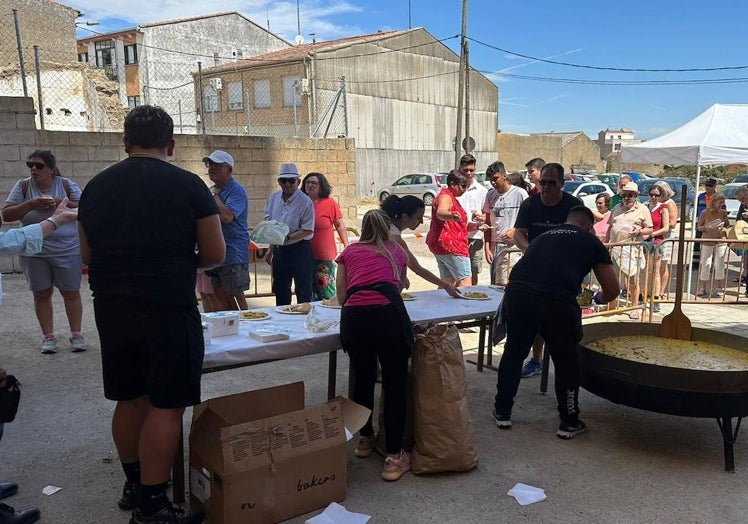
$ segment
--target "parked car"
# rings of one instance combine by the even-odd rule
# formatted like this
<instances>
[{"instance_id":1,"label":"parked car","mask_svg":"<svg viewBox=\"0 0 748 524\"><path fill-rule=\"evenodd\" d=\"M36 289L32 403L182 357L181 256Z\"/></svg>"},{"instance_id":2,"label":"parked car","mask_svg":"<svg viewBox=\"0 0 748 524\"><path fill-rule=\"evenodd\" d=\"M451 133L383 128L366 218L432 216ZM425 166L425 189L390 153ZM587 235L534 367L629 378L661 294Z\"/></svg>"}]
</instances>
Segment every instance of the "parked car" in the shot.
<instances>
[{"instance_id":1,"label":"parked car","mask_svg":"<svg viewBox=\"0 0 748 524\"><path fill-rule=\"evenodd\" d=\"M415 173L402 176L390 185L379 189L377 195L380 202L381 202L391 195L403 196L410 195L421 198L426 206L431 206L437 194L441 191L442 187L446 182L446 174L434 173ZM439 177L444 176L443 180Z\"/></svg>"},{"instance_id":2,"label":"parked car","mask_svg":"<svg viewBox=\"0 0 748 524\"><path fill-rule=\"evenodd\" d=\"M741 183L745 184L748 183L748 173L744 173L737 176L736 176L732 183Z\"/></svg>"},{"instance_id":3,"label":"parked car","mask_svg":"<svg viewBox=\"0 0 748 524\"><path fill-rule=\"evenodd\" d=\"M564 179L568 181L581 181L588 182L597 181L598 179L597 175L588 174L566 173Z\"/></svg>"},{"instance_id":4,"label":"parked car","mask_svg":"<svg viewBox=\"0 0 748 524\"><path fill-rule=\"evenodd\" d=\"M660 179L643 179L637 182L640 194L639 199L642 203L647 203L649 198L649 190L657 181L665 181L675 192L673 199L680 209L682 188L685 184L687 188L686 213L689 221L693 213L695 198L695 193L693 184L690 179L678 177L669 177Z\"/></svg>"},{"instance_id":5,"label":"parked car","mask_svg":"<svg viewBox=\"0 0 748 524\"><path fill-rule=\"evenodd\" d=\"M735 193L738 188L745 186L745 183L739 182L733 182L720 187L717 191L717 193L723 194L725 198L725 202L728 214L728 218L733 221L737 219L737 212L740 206L740 201L735 197Z\"/></svg>"},{"instance_id":6,"label":"parked car","mask_svg":"<svg viewBox=\"0 0 748 524\"><path fill-rule=\"evenodd\" d=\"M620 173L603 173L596 176L598 179L603 182L610 187L614 194L618 192L618 188L620 179Z\"/></svg>"},{"instance_id":7,"label":"parked car","mask_svg":"<svg viewBox=\"0 0 748 524\"><path fill-rule=\"evenodd\" d=\"M652 177L646 173L641 173L630 171L622 171L621 174L625 174L630 176L632 180L633 181L637 183L641 180L649 179L653 179L653 177Z\"/></svg>"},{"instance_id":8,"label":"parked car","mask_svg":"<svg viewBox=\"0 0 748 524\"><path fill-rule=\"evenodd\" d=\"M607 185L599 181L593 182L579 181L573 180L571 181L565 181L562 187L563 190L568 193L579 198L583 202L585 206L591 209L595 209L595 200L600 193L605 193L612 196L614 194Z\"/></svg>"}]
</instances>

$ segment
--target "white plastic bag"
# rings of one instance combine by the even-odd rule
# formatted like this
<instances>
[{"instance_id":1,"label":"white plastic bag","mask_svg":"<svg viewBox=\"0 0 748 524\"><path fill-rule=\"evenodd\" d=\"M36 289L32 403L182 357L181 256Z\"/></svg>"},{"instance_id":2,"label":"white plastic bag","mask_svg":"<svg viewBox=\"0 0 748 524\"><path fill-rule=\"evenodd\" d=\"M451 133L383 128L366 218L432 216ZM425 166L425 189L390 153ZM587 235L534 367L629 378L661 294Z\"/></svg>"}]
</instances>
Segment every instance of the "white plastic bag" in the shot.
<instances>
[{"instance_id":1,"label":"white plastic bag","mask_svg":"<svg viewBox=\"0 0 748 524\"><path fill-rule=\"evenodd\" d=\"M319 332L323 332L339 324L339 320L334 320L321 318L314 305L312 305L310 311L307 315L305 321L305 326L309 331L317 333Z\"/></svg>"},{"instance_id":2,"label":"white plastic bag","mask_svg":"<svg viewBox=\"0 0 748 524\"><path fill-rule=\"evenodd\" d=\"M260 244L283 245L287 236L289 233L289 226L283 222L272 220L263 220L255 227L252 233L252 240L257 243Z\"/></svg>"}]
</instances>

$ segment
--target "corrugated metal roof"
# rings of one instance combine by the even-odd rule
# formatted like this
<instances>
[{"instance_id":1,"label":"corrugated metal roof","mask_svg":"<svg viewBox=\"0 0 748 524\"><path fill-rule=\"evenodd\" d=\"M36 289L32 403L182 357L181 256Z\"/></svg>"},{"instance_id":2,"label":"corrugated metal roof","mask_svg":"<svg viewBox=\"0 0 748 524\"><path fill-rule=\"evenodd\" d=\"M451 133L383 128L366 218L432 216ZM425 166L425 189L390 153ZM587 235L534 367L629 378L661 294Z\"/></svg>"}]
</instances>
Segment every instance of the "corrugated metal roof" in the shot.
<instances>
[{"instance_id":1,"label":"corrugated metal roof","mask_svg":"<svg viewBox=\"0 0 748 524\"><path fill-rule=\"evenodd\" d=\"M397 30L356 36L327 41L322 41L294 46L293 47L238 60L233 62L203 69L203 73L215 73L229 70L233 71L268 63L278 63L299 61L311 54L323 51L330 51L361 43L370 42L406 33L407 31Z\"/></svg>"}]
</instances>

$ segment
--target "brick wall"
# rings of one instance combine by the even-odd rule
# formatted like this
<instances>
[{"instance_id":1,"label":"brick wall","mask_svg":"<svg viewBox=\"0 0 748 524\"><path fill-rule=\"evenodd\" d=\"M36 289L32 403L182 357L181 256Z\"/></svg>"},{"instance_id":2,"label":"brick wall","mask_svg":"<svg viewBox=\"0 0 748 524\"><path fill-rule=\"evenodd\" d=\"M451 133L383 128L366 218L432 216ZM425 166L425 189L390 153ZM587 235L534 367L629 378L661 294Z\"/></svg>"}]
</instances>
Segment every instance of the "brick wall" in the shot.
<instances>
[{"instance_id":1,"label":"brick wall","mask_svg":"<svg viewBox=\"0 0 748 524\"><path fill-rule=\"evenodd\" d=\"M234 178L247 189L250 208L249 221L252 226L261 220L265 203L269 195L279 188L276 177L281 162L295 162L302 174L313 171L324 173L333 187L332 197L338 201L344 216L350 220L355 220L357 215L356 202L355 145L353 139L308 139L230 136L177 135L173 162L183 168L199 174L209 183L202 158L217 148L228 151L235 159ZM27 177L26 158L34 149L50 149L56 157L61 174L74 180L82 187L99 171L126 157L119 133L41 131L35 129L33 100L29 98L11 97L0 97L0 193L3 202L17 180ZM0 271L17 269L17 261L0 257Z\"/></svg>"}]
</instances>

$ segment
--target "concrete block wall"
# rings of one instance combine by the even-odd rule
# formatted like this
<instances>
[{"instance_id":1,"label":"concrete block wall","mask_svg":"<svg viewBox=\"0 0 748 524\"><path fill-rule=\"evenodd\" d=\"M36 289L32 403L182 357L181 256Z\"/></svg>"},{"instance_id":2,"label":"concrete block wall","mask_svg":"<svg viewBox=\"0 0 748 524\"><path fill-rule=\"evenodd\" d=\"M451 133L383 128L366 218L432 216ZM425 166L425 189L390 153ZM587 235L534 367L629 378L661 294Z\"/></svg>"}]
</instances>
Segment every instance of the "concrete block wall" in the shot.
<instances>
[{"instance_id":1,"label":"concrete block wall","mask_svg":"<svg viewBox=\"0 0 748 524\"><path fill-rule=\"evenodd\" d=\"M314 170L325 174L333 187L332 197L338 201L344 216L350 222L354 222L357 215L355 144L353 139L306 139L263 137L177 135L173 163L198 174L210 185L202 159L216 149L227 150L235 159L234 176L247 190L250 208L249 225L253 226L262 219L265 203L270 194L279 189L276 177L281 163L294 161L303 175ZM16 181L29 176L25 163L29 154L37 149L50 149L56 157L61 174L74 180L83 188L96 173L127 157L119 133L42 131L34 128L34 107L32 98L0 97L0 195L3 203ZM0 257L0 270L4 272L20 269L16 258ZM19 224L3 224L3 230Z\"/></svg>"}]
</instances>

